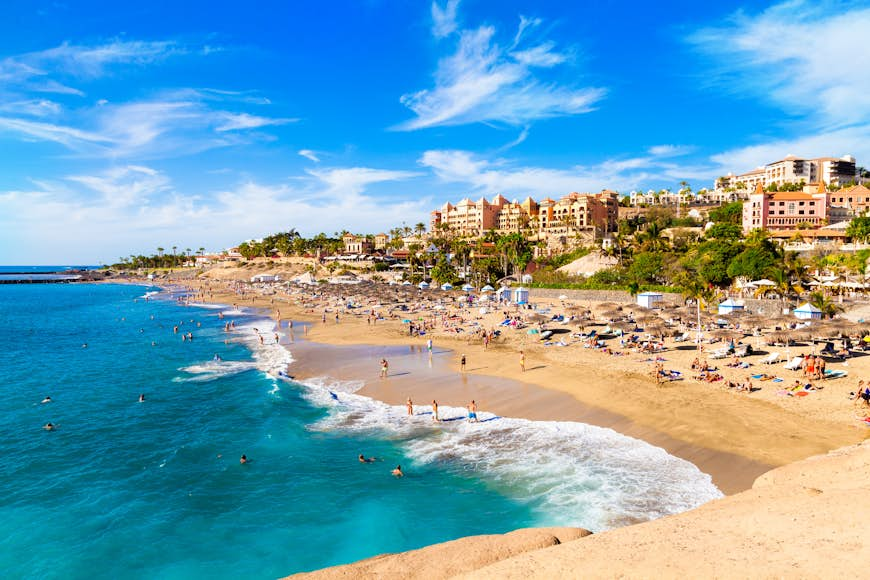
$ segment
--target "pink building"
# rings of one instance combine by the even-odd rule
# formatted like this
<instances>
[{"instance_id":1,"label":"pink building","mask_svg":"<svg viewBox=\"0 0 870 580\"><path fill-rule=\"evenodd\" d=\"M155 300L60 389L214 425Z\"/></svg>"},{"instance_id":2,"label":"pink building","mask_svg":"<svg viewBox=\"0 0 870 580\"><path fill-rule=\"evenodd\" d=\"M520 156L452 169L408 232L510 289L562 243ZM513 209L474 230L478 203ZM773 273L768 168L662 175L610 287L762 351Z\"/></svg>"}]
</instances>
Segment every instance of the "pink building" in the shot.
<instances>
[{"instance_id":1,"label":"pink building","mask_svg":"<svg viewBox=\"0 0 870 580\"><path fill-rule=\"evenodd\" d=\"M828 210L831 200L822 181L816 193L794 192L764 192L759 184L743 206L742 226L745 233L758 229L762 229L774 231L793 230L805 225L815 229L826 224L828 219Z\"/></svg>"}]
</instances>

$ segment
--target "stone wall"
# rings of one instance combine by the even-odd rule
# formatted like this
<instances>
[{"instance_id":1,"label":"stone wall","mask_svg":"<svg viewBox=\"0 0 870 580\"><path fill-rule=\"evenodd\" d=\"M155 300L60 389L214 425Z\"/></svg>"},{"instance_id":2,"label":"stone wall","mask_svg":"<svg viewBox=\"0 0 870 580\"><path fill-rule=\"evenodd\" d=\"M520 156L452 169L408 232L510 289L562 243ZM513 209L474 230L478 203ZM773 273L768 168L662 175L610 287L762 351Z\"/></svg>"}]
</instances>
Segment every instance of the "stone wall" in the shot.
<instances>
[{"instance_id":1,"label":"stone wall","mask_svg":"<svg viewBox=\"0 0 870 580\"><path fill-rule=\"evenodd\" d=\"M536 298L548 299L558 299L559 296L566 295L570 301L591 302L612 302L622 304L635 304L636 300L627 291L615 290L592 290L558 289L530 288L530 301L533 303ZM674 293L663 293L663 301L666 303L672 303L683 304L683 299L681 295Z\"/></svg>"}]
</instances>

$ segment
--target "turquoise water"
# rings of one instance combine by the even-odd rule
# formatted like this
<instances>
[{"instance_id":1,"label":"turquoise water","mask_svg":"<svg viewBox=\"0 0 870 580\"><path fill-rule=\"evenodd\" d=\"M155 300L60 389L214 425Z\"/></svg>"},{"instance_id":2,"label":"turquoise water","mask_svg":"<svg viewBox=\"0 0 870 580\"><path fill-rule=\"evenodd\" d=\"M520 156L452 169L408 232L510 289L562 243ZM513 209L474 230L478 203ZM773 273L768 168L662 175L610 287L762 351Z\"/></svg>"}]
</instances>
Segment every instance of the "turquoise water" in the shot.
<instances>
[{"instance_id":1,"label":"turquoise water","mask_svg":"<svg viewBox=\"0 0 870 580\"><path fill-rule=\"evenodd\" d=\"M217 305L185 306L155 289L124 285L0 285L0 423L2 427L0 477L0 568L6 578L270 578L475 534L499 533L531 525L573 525L599 530L684 511L721 495L705 473L660 449L605 429L571 422L536 422L481 413L481 423L461 421L462 410L442 406L443 423L434 424L425 411L409 420L403 406L395 407L355 394L359 384L324 378L299 385L280 375L292 361L292 353L274 342L272 321ZM399 481L388 474L395 464L404 466L407 476ZM360 465L359 453L381 460ZM54 432L41 429L49 421L58 426ZM252 462L238 463L244 453ZM193 341L180 339L191 331Z\"/></svg>"},{"instance_id":2,"label":"turquoise water","mask_svg":"<svg viewBox=\"0 0 870 580\"><path fill-rule=\"evenodd\" d=\"M402 452L402 439L314 427L329 411L311 403L300 386L277 380L261 370L268 352L255 361L250 345L222 331L228 319L251 325L251 318L235 315L218 320L218 311L179 306L172 301L144 300L141 286L81 285L0 286L0 361L4 374L0 394L3 457L0 474L0 567L5 578L268 578L350 561L387 551L403 550L472 533L501 532L536 521L529 507L498 494L462 468L414 462ZM393 479L388 472L397 462L412 468L403 480ZM356 460L360 452L386 460L363 466ZM193 342L183 342L172 328L182 320L181 332L193 332ZM59 426L53 433L41 429L47 421ZM253 461L245 466L238 462L243 452ZM224 362L211 362L217 352ZM49 394L54 402L39 404Z\"/></svg>"}]
</instances>

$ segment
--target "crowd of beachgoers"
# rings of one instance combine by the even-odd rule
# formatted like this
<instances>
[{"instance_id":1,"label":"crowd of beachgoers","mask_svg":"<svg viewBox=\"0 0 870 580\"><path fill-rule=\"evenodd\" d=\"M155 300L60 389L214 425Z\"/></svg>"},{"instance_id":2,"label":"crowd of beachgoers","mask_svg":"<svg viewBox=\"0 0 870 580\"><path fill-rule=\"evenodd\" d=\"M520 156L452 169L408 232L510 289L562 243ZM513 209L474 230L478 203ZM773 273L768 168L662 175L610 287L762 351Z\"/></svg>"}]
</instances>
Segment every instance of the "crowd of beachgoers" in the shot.
<instances>
[{"instance_id":1,"label":"crowd of beachgoers","mask_svg":"<svg viewBox=\"0 0 870 580\"><path fill-rule=\"evenodd\" d=\"M870 390L862 378L870 369L868 326L845 319L804 321L784 314L767 315L743 311L720 315L680 303L659 303L656 308L644 308L629 302L622 303L540 298L532 291L527 303L520 304L500 299L498 292L424 290L413 286L372 282L341 284L250 283L239 281L197 280L191 287L191 300L229 302L268 308L279 320L303 317L326 326L358 323L377 328L377 334L368 334L373 342L377 336L442 341L515 351L526 367L525 357L586 363L645 375L661 389L676 381L693 381L743 395L762 397L819 418L868 421ZM771 312L779 309L779 303L771 300ZM799 407L787 399L802 399ZM816 398L818 404L812 407L806 403Z\"/></svg>"}]
</instances>

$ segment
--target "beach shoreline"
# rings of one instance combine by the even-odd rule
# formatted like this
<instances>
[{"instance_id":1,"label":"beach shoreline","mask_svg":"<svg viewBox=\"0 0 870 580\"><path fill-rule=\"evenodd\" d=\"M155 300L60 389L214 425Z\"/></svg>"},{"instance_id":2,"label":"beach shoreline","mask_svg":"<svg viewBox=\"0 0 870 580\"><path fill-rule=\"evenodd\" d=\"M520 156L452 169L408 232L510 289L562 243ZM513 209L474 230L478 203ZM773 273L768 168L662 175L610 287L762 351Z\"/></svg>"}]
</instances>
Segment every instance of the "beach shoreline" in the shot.
<instances>
[{"instance_id":1,"label":"beach shoreline","mask_svg":"<svg viewBox=\"0 0 870 580\"><path fill-rule=\"evenodd\" d=\"M578 350L578 360L554 357L570 350L544 349L524 335L509 336L486 347L463 336L432 332L425 337L408 337L407 327L398 317L372 321L360 309L346 309L309 290L297 290L295 295L251 293L225 280L177 280L186 285L204 301L258 308L273 319L284 320L283 333L288 319L308 324L305 340L333 347L367 347L370 367L354 369L346 375L354 379L376 378L377 361L370 358L379 348L392 347L424 349L427 339L433 338L437 349L450 351L445 364L453 373L451 385L439 384L438 391L448 394L443 403L463 407L472 397L466 397L461 386L463 376L486 376L494 380L520 380L529 398L508 398L502 392L484 404L501 413L518 418L578 421L613 429L619 433L651 443L704 468L728 494L750 487L754 478L770 468L783 465L867 439L866 430L845 420L831 421L821 414L810 417L767 400L722 390L689 381L656 385L626 357L600 358L600 354ZM361 393L390 404L403 404L409 393L419 393L425 399L423 388L409 387L410 382L392 378L392 389L368 379ZM324 367L335 372L334 359L304 363L301 350L291 374L323 374ZM519 372L518 353L523 348L527 357L526 372ZM684 359L695 352L681 352L679 346L666 354ZM466 353L469 363L465 373L459 371L459 356ZM843 381L833 386L845 388Z\"/></svg>"}]
</instances>

